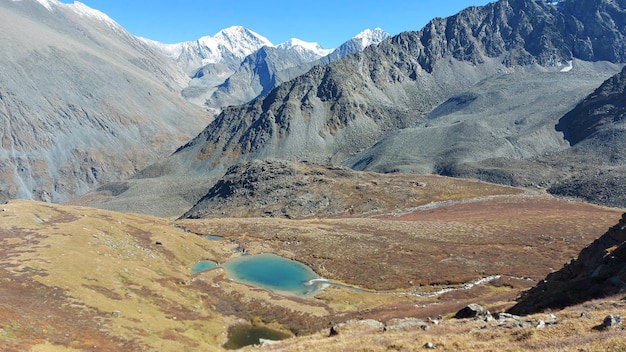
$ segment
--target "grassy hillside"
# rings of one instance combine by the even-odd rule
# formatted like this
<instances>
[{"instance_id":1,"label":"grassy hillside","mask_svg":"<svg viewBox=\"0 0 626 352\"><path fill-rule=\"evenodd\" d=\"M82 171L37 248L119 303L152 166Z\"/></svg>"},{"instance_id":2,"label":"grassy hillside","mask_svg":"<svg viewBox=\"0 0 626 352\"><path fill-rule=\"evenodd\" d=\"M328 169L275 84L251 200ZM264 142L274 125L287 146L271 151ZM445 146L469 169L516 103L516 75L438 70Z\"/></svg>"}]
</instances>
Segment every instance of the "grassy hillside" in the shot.
<instances>
[{"instance_id":1,"label":"grassy hillside","mask_svg":"<svg viewBox=\"0 0 626 352\"><path fill-rule=\"evenodd\" d=\"M265 218L195 219L172 221L148 216L119 213L83 207L55 205L30 201L13 201L0 207L0 339L6 351L107 350L211 351L224 349L230 327L246 324L270 327L294 337L276 346L285 350L304 350L312 343L338 350L367 346L371 350L390 347L392 339L400 351L428 339L451 350L456 346L486 346L472 341L494 335L495 342L527 335L539 339L536 345L516 344L512 346L551 350L540 338L545 333L495 329L476 333L477 323L461 324L446 320L423 335L371 332L375 335L350 335L351 323L332 341L325 338L330 324L371 318L386 324L394 319L448 316L470 302L480 302L493 311L503 311L513 305L516 297L552 270L559 268L620 218L622 211L529 194L496 194L468 197L463 201L446 201L415 208L403 208L403 202L396 203L397 211L372 217L328 218L295 220ZM335 284L311 298L288 297L227 279L222 267L193 275L190 268L199 260L209 259L221 263L240 254L235 249L243 248L248 253L275 253L305 263ZM196 234L222 235L228 240L212 241ZM440 194L432 199L448 199Z\"/></svg>"}]
</instances>

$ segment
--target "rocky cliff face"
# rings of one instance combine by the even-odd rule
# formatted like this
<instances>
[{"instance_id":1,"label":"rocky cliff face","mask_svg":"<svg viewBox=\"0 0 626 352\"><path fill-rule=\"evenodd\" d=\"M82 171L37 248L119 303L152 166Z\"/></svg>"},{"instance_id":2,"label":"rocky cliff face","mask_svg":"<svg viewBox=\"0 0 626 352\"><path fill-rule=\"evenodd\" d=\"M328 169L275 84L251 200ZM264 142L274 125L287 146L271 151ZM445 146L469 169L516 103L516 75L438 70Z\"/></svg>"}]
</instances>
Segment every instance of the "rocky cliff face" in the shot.
<instances>
[{"instance_id":1,"label":"rocky cliff face","mask_svg":"<svg viewBox=\"0 0 626 352\"><path fill-rule=\"evenodd\" d=\"M551 308L559 309L587 301L596 298L600 298L623 292L626 288L626 214L624 214L618 224L609 229L606 233L580 252L577 259L567 264L560 270L550 274L536 286L522 295L516 305L509 310L514 314L529 314Z\"/></svg>"},{"instance_id":2,"label":"rocky cliff face","mask_svg":"<svg viewBox=\"0 0 626 352\"><path fill-rule=\"evenodd\" d=\"M179 145L198 132L198 126L209 122L209 116L180 98L178 93L185 82L184 73L131 35L105 15L78 3L70 5L54 1L42 3L31 0L18 1L4 1L0 3L0 30L3 34L0 43L0 119L0 201L10 198L30 198L49 201L62 201L72 196L83 193L101 184L125 178L174 150Z\"/></svg>"}]
</instances>

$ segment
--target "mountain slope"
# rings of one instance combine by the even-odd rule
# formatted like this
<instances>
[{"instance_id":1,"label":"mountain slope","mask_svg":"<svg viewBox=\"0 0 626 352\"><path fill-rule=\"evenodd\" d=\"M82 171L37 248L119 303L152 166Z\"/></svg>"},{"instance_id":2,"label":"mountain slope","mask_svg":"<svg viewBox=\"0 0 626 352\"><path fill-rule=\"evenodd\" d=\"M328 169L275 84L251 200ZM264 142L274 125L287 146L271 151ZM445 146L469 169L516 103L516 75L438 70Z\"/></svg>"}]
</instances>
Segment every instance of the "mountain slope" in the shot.
<instances>
[{"instance_id":1,"label":"mountain slope","mask_svg":"<svg viewBox=\"0 0 626 352\"><path fill-rule=\"evenodd\" d=\"M509 310L515 314L527 314L542 311L548 309L559 309L591 300L622 293L626 287L626 213L617 224L612 227L603 235L581 251L577 259L566 264L563 268L548 275L534 287L523 294L516 305Z\"/></svg>"},{"instance_id":2,"label":"mountain slope","mask_svg":"<svg viewBox=\"0 0 626 352\"><path fill-rule=\"evenodd\" d=\"M626 157L626 140L623 117L624 83L625 77L623 69L586 97L573 99L572 91L566 87L580 87L591 84L592 80L573 82L558 85L562 88L555 90L549 84L540 89L533 85L533 93L524 96L536 98L532 102L528 102L524 111L527 115L522 119L516 120L515 127L519 130L528 121L528 117L539 112L543 114L553 109L537 103L543 101L549 105L554 99L574 101L580 99L579 103L568 111L563 111L560 118L548 119L555 124L554 129L564 138L559 140L563 148L524 157L493 157L477 161L459 163L449 162L439 162L438 172L451 176L476 178L488 181L518 186L542 187L554 195L578 198L597 204L618 207L626 207ZM496 124L500 115L486 109L484 116L480 115L481 120ZM537 133L528 135L529 146L536 148L542 138ZM386 141L379 148L391 148L386 153L394 156L394 142ZM513 85L498 87L497 92L508 92ZM564 75L557 75L552 82L560 82ZM385 160L377 160L378 167L385 167ZM497 146L511 148L507 143L493 143ZM508 104L499 104L506 114ZM521 86L528 87L529 83ZM553 129L551 123L548 128Z\"/></svg>"},{"instance_id":3,"label":"mountain slope","mask_svg":"<svg viewBox=\"0 0 626 352\"><path fill-rule=\"evenodd\" d=\"M558 131L562 131L566 140L573 146L583 143L588 143L592 140L599 142L608 140L603 135L609 132L624 131L626 128L626 67L620 72L606 81L590 95L581 102L571 111L562 117L556 127ZM619 159L619 156L614 156L613 159Z\"/></svg>"},{"instance_id":4,"label":"mountain slope","mask_svg":"<svg viewBox=\"0 0 626 352\"><path fill-rule=\"evenodd\" d=\"M481 7L471 7L452 17L433 20L418 32L406 32L324 67L316 66L307 73L277 87L266 96L240 106L226 108L205 130L167 159L144 170L133 183L149 176L152 182L163 176L171 180L182 177L215 181L235 162L268 157L291 160L307 160L324 164L343 163L363 170L453 173L455 167L501 157L507 161L496 167L488 181L507 182L516 175L516 162L537 156L559 152L569 147L561 133L554 129L558 119L603 82L618 71L626 60L625 3L606 0L548 2L528 0L504 0ZM376 160L389 161L383 168L378 168ZM530 179L526 184L533 184L536 176L529 171ZM481 121L481 117L489 116L491 120ZM603 39L611 38L610 47ZM133 203L117 198L123 204ZM408 138L392 138L403 135Z\"/></svg>"},{"instance_id":5,"label":"mountain slope","mask_svg":"<svg viewBox=\"0 0 626 352\"><path fill-rule=\"evenodd\" d=\"M227 79L215 80L215 75L208 75L204 72L207 65L202 69L202 73L193 77L188 88L183 90L183 95L192 102L219 110L230 105L237 105L246 103L260 96L264 96L281 83L286 82L306 72L316 65L325 65L338 60L347 55L355 53L370 45L379 43L390 35L380 29L363 31L334 50L323 49L316 43L305 42L295 38L275 46L264 46L245 58L237 69L229 75Z\"/></svg>"},{"instance_id":6,"label":"mountain slope","mask_svg":"<svg viewBox=\"0 0 626 352\"><path fill-rule=\"evenodd\" d=\"M42 4L33 0L5 1L0 3L0 46L7 49L0 51L0 117L2 124L0 135L0 200L11 198L31 198L50 201L62 201L72 196L84 193L97 185L125 178L170 152L178 145L197 132L197 128L209 120L205 113L178 97L178 92L186 82L183 72L131 35L105 15L78 3L68 5L52 0Z\"/></svg>"},{"instance_id":7,"label":"mountain slope","mask_svg":"<svg viewBox=\"0 0 626 352\"><path fill-rule=\"evenodd\" d=\"M348 160L345 164L356 169L382 172L401 171L405 172L440 173L448 175L461 176L462 165L496 158L523 159L567 149L569 145L554 128L555 121L565 114L599 84L616 70L619 66L603 63L595 64L574 60L572 70L567 72L521 69L480 82L461 93L454 95L428 113L420 125L389 134L375 145ZM497 182L514 182L494 177L488 181ZM531 182L514 185L530 186ZM409 148L411 144L418 148Z\"/></svg>"}]
</instances>

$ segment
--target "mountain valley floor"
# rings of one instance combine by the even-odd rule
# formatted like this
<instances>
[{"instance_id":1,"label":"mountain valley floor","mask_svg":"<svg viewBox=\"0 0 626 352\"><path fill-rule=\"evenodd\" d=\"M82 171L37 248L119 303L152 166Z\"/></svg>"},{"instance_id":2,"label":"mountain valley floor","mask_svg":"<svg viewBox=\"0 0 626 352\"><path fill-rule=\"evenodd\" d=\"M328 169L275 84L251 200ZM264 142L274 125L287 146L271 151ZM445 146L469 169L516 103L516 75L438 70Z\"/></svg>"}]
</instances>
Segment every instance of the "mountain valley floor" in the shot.
<instances>
[{"instance_id":1,"label":"mountain valley floor","mask_svg":"<svg viewBox=\"0 0 626 352\"><path fill-rule=\"evenodd\" d=\"M494 185L489 195L431 193L421 206L405 207L405 203L396 203L391 212L298 219L252 217L172 220L81 207L15 200L0 207L0 337L8 351L122 350L203 351L222 350L230 327L245 324L269 327L293 337L264 348L274 350L305 350L322 346L328 350L417 350L430 341L439 350L478 349L511 350L623 350L622 330L599 332L591 328L601 323L601 314L625 314L622 296L593 301L555 313L560 323L538 331L534 326L504 328L496 323L451 319L455 312L471 303L479 303L492 312L503 312L512 306L519 294L576 257L579 251L617 222L624 210L559 199L543 193ZM241 254L240 249L249 254L272 253L307 264L320 276L340 285L330 287L311 298L290 297L229 280L221 267L192 275L191 269L200 259L222 263ZM400 332L390 329L399 321L436 319L427 330L416 328ZM458 190L471 190L475 181L453 179ZM405 176L414 182L433 183L421 176ZM203 235L224 236L222 241L207 240ZM328 337L330 326L337 326L338 336ZM535 323L547 313L525 317ZM584 310L585 320L575 319Z\"/></svg>"}]
</instances>

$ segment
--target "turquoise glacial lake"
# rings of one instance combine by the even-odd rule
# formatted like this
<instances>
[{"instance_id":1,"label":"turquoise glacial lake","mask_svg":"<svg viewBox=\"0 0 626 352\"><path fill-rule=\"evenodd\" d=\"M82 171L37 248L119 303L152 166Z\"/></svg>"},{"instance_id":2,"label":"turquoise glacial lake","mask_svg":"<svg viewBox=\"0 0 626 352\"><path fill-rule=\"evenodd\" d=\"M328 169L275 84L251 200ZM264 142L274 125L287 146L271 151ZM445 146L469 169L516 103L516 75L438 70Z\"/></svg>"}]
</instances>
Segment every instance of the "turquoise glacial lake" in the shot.
<instances>
[{"instance_id":1,"label":"turquoise glacial lake","mask_svg":"<svg viewBox=\"0 0 626 352\"><path fill-rule=\"evenodd\" d=\"M217 267L217 263L209 260L201 260L194 265L191 270L193 275L194 274Z\"/></svg>"},{"instance_id":2,"label":"turquoise glacial lake","mask_svg":"<svg viewBox=\"0 0 626 352\"><path fill-rule=\"evenodd\" d=\"M222 265L226 268L227 277L235 281L254 285L285 294L300 296L306 296L315 293L326 281L322 279L312 270L307 266L295 261L271 254L261 254L257 255L242 256L231 260Z\"/></svg>"}]
</instances>

